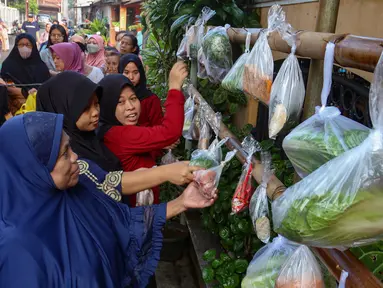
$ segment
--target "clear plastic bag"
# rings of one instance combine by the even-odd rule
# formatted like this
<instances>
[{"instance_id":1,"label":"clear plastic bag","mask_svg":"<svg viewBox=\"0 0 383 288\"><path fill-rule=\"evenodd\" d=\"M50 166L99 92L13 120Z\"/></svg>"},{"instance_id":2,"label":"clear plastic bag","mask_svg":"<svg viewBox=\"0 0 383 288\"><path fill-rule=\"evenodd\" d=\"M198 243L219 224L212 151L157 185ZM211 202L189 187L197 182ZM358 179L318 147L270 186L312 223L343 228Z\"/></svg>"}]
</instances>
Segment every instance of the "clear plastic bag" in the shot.
<instances>
[{"instance_id":1,"label":"clear plastic bag","mask_svg":"<svg viewBox=\"0 0 383 288\"><path fill-rule=\"evenodd\" d=\"M136 194L136 206L145 206L152 205L154 201L154 195L152 190L151 189L147 189L145 190L140 192Z\"/></svg>"},{"instance_id":2,"label":"clear plastic bag","mask_svg":"<svg viewBox=\"0 0 383 288\"><path fill-rule=\"evenodd\" d=\"M218 186L221 175L224 167L235 155L237 151L234 150L227 153L224 161L223 161L217 166L210 168L206 170L199 170L194 172L194 177L195 175L194 181L198 184L200 193L208 199L212 199L215 191Z\"/></svg>"},{"instance_id":3,"label":"clear plastic bag","mask_svg":"<svg viewBox=\"0 0 383 288\"><path fill-rule=\"evenodd\" d=\"M196 42L196 27L197 26L193 25L190 27L186 26L186 31L184 36L181 42L176 54L179 59L186 60L190 59L191 54L190 53L190 48L192 44Z\"/></svg>"},{"instance_id":4,"label":"clear plastic bag","mask_svg":"<svg viewBox=\"0 0 383 288\"><path fill-rule=\"evenodd\" d=\"M243 91L243 76L245 64L247 61L249 56L250 50L251 33L249 32L248 32L246 37L245 52L239 57L225 77L222 81L222 87L227 90L234 93L239 91Z\"/></svg>"},{"instance_id":5,"label":"clear plastic bag","mask_svg":"<svg viewBox=\"0 0 383 288\"><path fill-rule=\"evenodd\" d=\"M315 257L308 247L304 245L300 245L295 251L283 265L278 277L276 281L275 288L325 288L324 281L323 281L321 269Z\"/></svg>"},{"instance_id":6,"label":"clear plastic bag","mask_svg":"<svg viewBox=\"0 0 383 288\"><path fill-rule=\"evenodd\" d=\"M241 287L244 288L275 288L275 283L282 266L286 261L294 252L297 249L298 245L279 235L278 237L274 238L272 242L263 247L254 255L253 259L247 269L246 275L242 282Z\"/></svg>"},{"instance_id":7,"label":"clear plastic bag","mask_svg":"<svg viewBox=\"0 0 383 288\"><path fill-rule=\"evenodd\" d=\"M177 162L178 162L178 161L177 157L173 154L171 149L169 149L167 153L161 158L161 165L166 165L171 164Z\"/></svg>"},{"instance_id":8,"label":"clear plastic bag","mask_svg":"<svg viewBox=\"0 0 383 288\"><path fill-rule=\"evenodd\" d=\"M183 130L182 134L185 139L189 140L193 140L192 135L193 126L191 125L193 124L194 112L195 108L194 107L194 99L191 95L185 102L184 107L184 123Z\"/></svg>"},{"instance_id":9,"label":"clear plastic bag","mask_svg":"<svg viewBox=\"0 0 383 288\"><path fill-rule=\"evenodd\" d=\"M269 112L269 136L271 139L275 139L278 133L284 128L290 128L299 123L299 120L304 102L305 92L305 87L302 72L300 68L298 60L295 55L296 47L296 33L289 24L285 23L279 31L282 36L292 48L290 54L283 63L275 79L271 89Z\"/></svg>"},{"instance_id":10,"label":"clear plastic bag","mask_svg":"<svg viewBox=\"0 0 383 288\"><path fill-rule=\"evenodd\" d=\"M201 109L200 127L199 140L198 145L198 149L207 150L209 146L211 136L211 130L210 126L207 121L205 115L206 117L205 112L206 110Z\"/></svg>"},{"instance_id":11,"label":"clear plastic bag","mask_svg":"<svg viewBox=\"0 0 383 288\"><path fill-rule=\"evenodd\" d=\"M191 128L191 139L194 140L199 140L200 137L201 123L202 110L199 104L196 105L196 112L193 118Z\"/></svg>"},{"instance_id":12,"label":"clear plastic bag","mask_svg":"<svg viewBox=\"0 0 383 288\"><path fill-rule=\"evenodd\" d=\"M227 29L231 26L227 25L224 27L216 27L208 31L204 37L200 51L202 50L199 60L201 61L206 73L198 73L200 78L207 78L213 83L220 83L229 71L233 65L232 60L232 53L231 44L229 38L227 34Z\"/></svg>"},{"instance_id":13,"label":"clear plastic bag","mask_svg":"<svg viewBox=\"0 0 383 288\"><path fill-rule=\"evenodd\" d=\"M227 142L228 138L226 138L214 145L210 145L209 149L205 150L198 149L194 151L191 155L191 159L189 165L194 166L198 166L207 169L217 166L221 163L222 159L222 154L221 147Z\"/></svg>"},{"instance_id":14,"label":"clear plastic bag","mask_svg":"<svg viewBox=\"0 0 383 288\"><path fill-rule=\"evenodd\" d=\"M259 37L249 55L244 69L243 86L244 92L267 105L269 105L271 88L273 80L273 73L274 65L272 53L268 41L269 34L277 28L285 19L285 14L279 5L273 5L268 12L268 28L261 32Z\"/></svg>"},{"instance_id":15,"label":"clear plastic bag","mask_svg":"<svg viewBox=\"0 0 383 288\"><path fill-rule=\"evenodd\" d=\"M371 119L374 127L364 142L358 146L329 161L299 182L289 188L277 199L272 202L274 228L276 232L290 239L307 245L319 247L339 247L344 248L365 245L383 239L383 84L383 53L376 68L373 82L371 86L369 99Z\"/></svg>"},{"instance_id":16,"label":"clear plastic bag","mask_svg":"<svg viewBox=\"0 0 383 288\"><path fill-rule=\"evenodd\" d=\"M250 199L254 190L252 184L252 172L253 168L252 159L253 154L260 150L259 143L250 136L248 136L243 140L242 145L243 149L247 156L246 162L243 166L242 174L241 175L235 191L232 200L232 213L236 214L246 209L249 205Z\"/></svg>"},{"instance_id":17,"label":"clear plastic bag","mask_svg":"<svg viewBox=\"0 0 383 288\"><path fill-rule=\"evenodd\" d=\"M249 207L250 215L252 220L253 226L258 238L264 243L268 243L270 239L270 221L269 204L267 194L267 186L270 179L273 174L271 167L271 156L269 152L261 152L261 160L264 170L262 177L262 181L255 191L251 198Z\"/></svg>"},{"instance_id":18,"label":"clear plastic bag","mask_svg":"<svg viewBox=\"0 0 383 288\"><path fill-rule=\"evenodd\" d=\"M196 36L194 40L190 46L190 57L194 59L196 59L197 54L202 44L204 35L205 35L205 25L216 13L215 11L210 9L209 7L205 6L202 10L198 18L195 23L195 30Z\"/></svg>"},{"instance_id":19,"label":"clear plastic bag","mask_svg":"<svg viewBox=\"0 0 383 288\"><path fill-rule=\"evenodd\" d=\"M302 179L328 161L350 149L357 146L363 142L369 134L368 128L348 118L342 116L338 108L334 107L326 107L327 99L331 89L332 73L335 45L332 43L328 43L326 49L324 75L324 83L321 97L322 107L316 107L316 114L300 124L287 135L283 142L283 149L299 175Z\"/></svg>"}]
</instances>

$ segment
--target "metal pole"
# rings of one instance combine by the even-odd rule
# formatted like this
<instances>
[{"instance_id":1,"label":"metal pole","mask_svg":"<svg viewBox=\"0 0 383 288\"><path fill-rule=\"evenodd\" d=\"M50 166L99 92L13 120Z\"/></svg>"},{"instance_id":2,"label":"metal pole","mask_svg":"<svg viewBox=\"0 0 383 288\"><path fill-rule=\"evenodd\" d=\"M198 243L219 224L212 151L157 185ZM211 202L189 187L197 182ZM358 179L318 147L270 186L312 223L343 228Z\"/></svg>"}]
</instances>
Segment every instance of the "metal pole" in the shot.
<instances>
[{"instance_id":1,"label":"metal pole","mask_svg":"<svg viewBox=\"0 0 383 288\"><path fill-rule=\"evenodd\" d=\"M308 118L314 114L316 106L320 105L320 100L321 92L323 84L323 69L324 63L322 60L318 60L312 59L311 62L308 79L303 115L304 120ZM317 22L316 27L316 32L333 33L335 32L339 8L340 0L320 0Z\"/></svg>"}]
</instances>

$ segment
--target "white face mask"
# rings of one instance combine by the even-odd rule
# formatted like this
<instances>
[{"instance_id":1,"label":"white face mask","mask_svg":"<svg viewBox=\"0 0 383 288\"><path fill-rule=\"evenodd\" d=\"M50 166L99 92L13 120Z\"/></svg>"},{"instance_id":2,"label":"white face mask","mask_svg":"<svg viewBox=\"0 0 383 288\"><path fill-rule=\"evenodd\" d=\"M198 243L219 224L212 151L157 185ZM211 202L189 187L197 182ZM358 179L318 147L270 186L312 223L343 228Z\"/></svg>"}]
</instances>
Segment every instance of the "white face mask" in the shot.
<instances>
[{"instance_id":1,"label":"white face mask","mask_svg":"<svg viewBox=\"0 0 383 288\"><path fill-rule=\"evenodd\" d=\"M98 45L96 44L87 44L87 50L89 54L94 54L100 51L100 49Z\"/></svg>"},{"instance_id":2,"label":"white face mask","mask_svg":"<svg viewBox=\"0 0 383 288\"><path fill-rule=\"evenodd\" d=\"M32 49L25 46L18 48L20 56L24 59L26 59L30 57L32 52Z\"/></svg>"}]
</instances>

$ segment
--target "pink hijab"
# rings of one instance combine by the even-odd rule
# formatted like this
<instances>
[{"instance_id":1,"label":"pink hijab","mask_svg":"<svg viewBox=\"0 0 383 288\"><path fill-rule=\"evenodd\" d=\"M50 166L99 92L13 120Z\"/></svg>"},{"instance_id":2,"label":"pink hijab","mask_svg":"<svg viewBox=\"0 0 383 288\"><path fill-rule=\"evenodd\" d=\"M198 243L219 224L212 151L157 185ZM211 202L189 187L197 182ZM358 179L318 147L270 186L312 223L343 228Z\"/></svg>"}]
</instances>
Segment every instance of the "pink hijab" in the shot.
<instances>
[{"instance_id":1,"label":"pink hijab","mask_svg":"<svg viewBox=\"0 0 383 288\"><path fill-rule=\"evenodd\" d=\"M51 51L55 53L63 60L64 64L64 70L67 71L73 71L83 73L84 71L84 65L82 55L82 51L78 44L74 43L68 43L65 42L61 43L50 46Z\"/></svg>"},{"instance_id":2,"label":"pink hijab","mask_svg":"<svg viewBox=\"0 0 383 288\"><path fill-rule=\"evenodd\" d=\"M91 39L95 39L99 47L100 48L98 52L94 54L88 54L86 58L86 63L87 65L96 67L101 68L105 65L104 45L104 41L102 37L98 35L93 35L89 38Z\"/></svg>"}]
</instances>

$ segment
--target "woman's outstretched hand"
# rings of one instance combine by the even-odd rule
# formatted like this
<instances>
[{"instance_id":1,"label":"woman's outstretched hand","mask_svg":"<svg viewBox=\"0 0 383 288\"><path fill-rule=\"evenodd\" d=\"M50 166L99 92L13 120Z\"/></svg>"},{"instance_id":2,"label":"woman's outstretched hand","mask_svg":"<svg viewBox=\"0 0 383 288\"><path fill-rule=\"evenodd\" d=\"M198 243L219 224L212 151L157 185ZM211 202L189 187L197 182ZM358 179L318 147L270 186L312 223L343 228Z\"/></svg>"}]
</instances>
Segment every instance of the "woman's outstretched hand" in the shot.
<instances>
[{"instance_id":1,"label":"woman's outstretched hand","mask_svg":"<svg viewBox=\"0 0 383 288\"><path fill-rule=\"evenodd\" d=\"M211 206L215 202L218 197L217 192L218 194L218 190L216 188L214 191L211 199L208 199L201 194L198 184L194 182L193 182L188 185L188 186L180 197L181 197L183 204L186 210L188 209L197 208L205 208Z\"/></svg>"},{"instance_id":2,"label":"woman's outstretched hand","mask_svg":"<svg viewBox=\"0 0 383 288\"><path fill-rule=\"evenodd\" d=\"M181 161L183 162L178 162L166 165L167 171L166 173L168 177L168 181L176 185L182 185L187 184L194 180L194 177L193 172L200 170L204 169L203 168L196 166L189 166L189 161Z\"/></svg>"},{"instance_id":3,"label":"woman's outstretched hand","mask_svg":"<svg viewBox=\"0 0 383 288\"><path fill-rule=\"evenodd\" d=\"M188 75L188 70L187 65L183 62L176 62L170 72L169 77L169 90L175 89L176 90L181 90L182 88L183 82Z\"/></svg>"},{"instance_id":4,"label":"woman's outstretched hand","mask_svg":"<svg viewBox=\"0 0 383 288\"><path fill-rule=\"evenodd\" d=\"M198 208L205 208L210 206L214 203L217 198L217 190L214 191L212 199L207 199L200 193L199 188L197 183L193 182L188 185L188 186L180 196L174 200L167 203L166 219L170 219L189 209Z\"/></svg>"}]
</instances>

